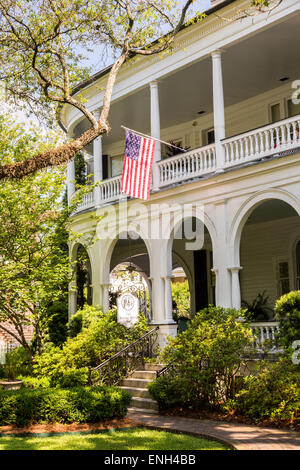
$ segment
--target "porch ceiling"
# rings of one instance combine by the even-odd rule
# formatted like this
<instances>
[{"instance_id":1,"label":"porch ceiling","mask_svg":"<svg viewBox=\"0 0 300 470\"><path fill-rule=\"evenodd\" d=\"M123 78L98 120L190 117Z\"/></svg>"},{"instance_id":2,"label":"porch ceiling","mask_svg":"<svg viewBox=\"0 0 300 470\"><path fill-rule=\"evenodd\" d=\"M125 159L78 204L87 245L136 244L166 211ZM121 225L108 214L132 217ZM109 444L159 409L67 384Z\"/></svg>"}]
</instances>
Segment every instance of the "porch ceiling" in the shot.
<instances>
[{"instance_id":1,"label":"porch ceiling","mask_svg":"<svg viewBox=\"0 0 300 470\"><path fill-rule=\"evenodd\" d=\"M223 71L225 106L229 106L259 94L280 86L280 78L288 76L290 82L300 78L300 63L298 59L300 52L299 32L300 26L300 13L276 25L228 47L224 52L222 61ZM161 79L159 84L161 129L199 118L198 112L202 110L209 114L213 110L211 58L208 57ZM124 138L124 132L120 126L124 125L146 133L150 132L150 95L149 86L138 90L133 94L112 104L110 118L112 131L104 140L104 146L118 141ZM76 136L90 126L84 120L73 129Z\"/></svg>"}]
</instances>

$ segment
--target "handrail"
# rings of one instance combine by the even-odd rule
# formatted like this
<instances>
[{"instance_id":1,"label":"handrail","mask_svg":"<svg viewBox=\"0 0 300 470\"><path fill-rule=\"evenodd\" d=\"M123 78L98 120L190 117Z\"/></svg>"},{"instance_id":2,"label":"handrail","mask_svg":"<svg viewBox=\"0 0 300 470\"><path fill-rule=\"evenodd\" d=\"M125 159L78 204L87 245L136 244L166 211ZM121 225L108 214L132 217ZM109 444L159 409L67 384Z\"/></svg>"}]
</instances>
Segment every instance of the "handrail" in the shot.
<instances>
[{"instance_id":1,"label":"handrail","mask_svg":"<svg viewBox=\"0 0 300 470\"><path fill-rule=\"evenodd\" d=\"M160 328L157 326L138 339L134 342L121 349L121 350L105 361L99 365L94 368L91 368L91 371L98 370L103 367L109 362L120 356L129 349L147 337L151 335Z\"/></svg>"},{"instance_id":2,"label":"handrail","mask_svg":"<svg viewBox=\"0 0 300 470\"><path fill-rule=\"evenodd\" d=\"M144 364L146 358L153 358L155 353L154 344L155 346L156 336L153 342L152 337L159 329L158 325L156 327L149 331L132 343L126 346L109 358L94 368L89 367L89 384L92 385L97 382L104 383L104 382L110 385L116 385L118 382L126 377L140 365ZM102 371L104 371L107 366L109 369L106 376L102 376ZM92 379L93 374L98 373L98 378L95 380Z\"/></svg>"}]
</instances>

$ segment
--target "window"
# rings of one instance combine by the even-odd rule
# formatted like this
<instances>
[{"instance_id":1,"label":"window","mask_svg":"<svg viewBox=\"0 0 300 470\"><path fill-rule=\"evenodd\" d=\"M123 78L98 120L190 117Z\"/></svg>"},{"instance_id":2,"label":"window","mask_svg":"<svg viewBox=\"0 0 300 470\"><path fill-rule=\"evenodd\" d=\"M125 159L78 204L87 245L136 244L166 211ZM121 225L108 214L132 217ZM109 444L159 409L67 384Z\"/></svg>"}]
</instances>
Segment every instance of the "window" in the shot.
<instances>
[{"instance_id":1,"label":"window","mask_svg":"<svg viewBox=\"0 0 300 470\"><path fill-rule=\"evenodd\" d=\"M289 292L290 292L289 268L289 264L287 261L283 261L278 263L278 293L279 297Z\"/></svg>"},{"instance_id":2,"label":"window","mask_svg":"<svg viewBox=\"0 0 300 470\"><path fill-rule=\"evenodd\" d=\"M121 175L123 170L124 155L119 155L117 156L111 157L111 177L115 177Z\"/></svg>"},{"instance_id":3,"label":"window","mask_svg":"<svg viewBox=\"0 0 300 470\"><path fill-rule=\"evenodd\" d=\"M287 111L288 117L292 117L296 115L300 114L300 104L296 104L290 99L288 100L287 101Z\"/></svg>"},{"instance_id":4,"label":"window","mask_svg":"<svg viewBox=\"0 0 300 470\"><path fill-rule=\"evenodd\" d=\"M209 145L214 143L215 141L215 135L214 128L210 128L212 129L208 129L204 131L203 132L203 144L205 145Z\"/></svg>"},{"instance_id":5,"label":"window","mask_svg":"<svg viewBox=\"0 0 300 470\"><path fill-rule=\"evenodd\" d=\"M276 103L276 104L270 106L271 122L272 123L274 123L281 120L281 108L280 103Z\"/></svg>"}]
</instances>

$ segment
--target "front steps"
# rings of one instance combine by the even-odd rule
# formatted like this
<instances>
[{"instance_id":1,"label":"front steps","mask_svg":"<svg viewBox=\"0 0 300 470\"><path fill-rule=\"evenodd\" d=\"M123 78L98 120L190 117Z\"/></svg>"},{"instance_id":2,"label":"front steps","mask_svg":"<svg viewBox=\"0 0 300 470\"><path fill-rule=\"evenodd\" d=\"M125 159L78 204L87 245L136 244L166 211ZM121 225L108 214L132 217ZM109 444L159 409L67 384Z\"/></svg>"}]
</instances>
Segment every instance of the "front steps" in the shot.
<instances>
[{"instance_id":1,"label":"front steps","mask_svg":"<svg viewBox=\"0 0 300 470\"><path fill-rule=\"evenodd\" d=\"M156 371L161 369L165 366L161 364L154 364L146 363L144 369L145 370L137 370L132 373L128 378L122 380L120 387L124 390L128 391L132 396L132 405L129 411L135 411L151 413L158 413L158 406L157 402L152 399L149 393L147 388L148 384L156 378Z\"/></svg>"}]
</instances>

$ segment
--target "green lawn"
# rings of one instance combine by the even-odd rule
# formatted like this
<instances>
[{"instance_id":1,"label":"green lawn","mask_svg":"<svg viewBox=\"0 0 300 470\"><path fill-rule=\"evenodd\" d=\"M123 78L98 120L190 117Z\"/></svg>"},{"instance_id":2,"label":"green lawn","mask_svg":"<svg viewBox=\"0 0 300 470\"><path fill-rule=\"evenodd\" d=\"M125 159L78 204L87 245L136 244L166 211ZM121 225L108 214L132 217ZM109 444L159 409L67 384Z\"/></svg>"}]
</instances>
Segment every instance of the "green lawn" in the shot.
<instances>
[{"instance_id":1,"label":"green lawn","mask_svg":"<svg viewBox=\"0 0 300 470\"><path fill-rule=\"evenodd\" d=\"M0 437L0 450L225 450L226 447L217 442L183 434L175 434L170 432L141 429L131 429L99 434L65 434L60 436L42 437Z\"/></svg>"}]
</instances>

